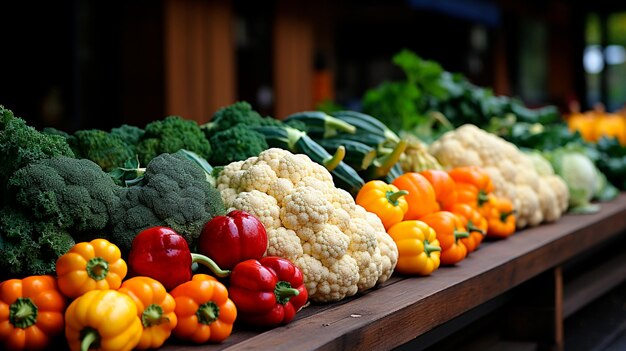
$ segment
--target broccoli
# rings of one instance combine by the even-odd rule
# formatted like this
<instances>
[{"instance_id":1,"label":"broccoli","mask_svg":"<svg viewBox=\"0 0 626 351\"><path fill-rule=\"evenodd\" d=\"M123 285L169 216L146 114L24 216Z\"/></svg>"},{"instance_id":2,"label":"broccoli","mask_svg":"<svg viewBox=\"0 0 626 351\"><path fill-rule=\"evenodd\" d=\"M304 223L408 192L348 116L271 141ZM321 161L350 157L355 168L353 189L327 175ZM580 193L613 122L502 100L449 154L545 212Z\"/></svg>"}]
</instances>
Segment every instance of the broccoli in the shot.
<instances>
[{"instance_id":1,"label":"broccoli","mask_svg":"<svg viewBox=\"0 0 626 351\"><path fill-rule=\"evenodd\" d=\"M269 117L262 117L258 112L254 111L249 103L243 101L224 107L217 111L210 122L202 126L204 132L208 139L218 132L226 130L240 124L246 126L278 126L282 125L282 121Z\"/></svg>"},{"instance_id":2,"label":"broccoli","mask_svg":"<svg viewBox=\"0 0 626 351\"><path fill-rule=\"evenodd\" d=\"M190 246L193 247L205 223L215 216L225 214L224 204L218 190L211 186L206 177L204 170L185 156L183 150L173 154L165 153L154 158L147 166L142 181L136 185L123 189L120 195L120 206L111 214L112 226L111 238L120 248L124 252L128 252L131 246L133 238L144 229L154 226L167 226L173 229L186 238Z\"/></svg>"},{"instance_id":3,"label":"broccoli","mask_svg":"<svg viewBox=\"0 0 626 351\"><path fill-rule=\"evenodd\" d=\"M0 165L0 185L0 199L4 204L7 200L6 195L6 185L9 178L16 170L26 165L35 161L61 155L73 157L73 153L66 141L62 136L45 134L40 132L26 124L24 120L16 116L9 110L0 105Z\"/></svg>"},{"instance_id":4,"label":"broccoli","mask_svg":"<svg viewBox=\"0 0 626 351\"><path fill-rule=\"evenodd\" d=\"M49 135L57 135L62 137L66 139L70 136L70 134L66 132L53 127L46 127L42 129L42 133Z\"/></svg>"},{"instance_id":5,"label":"broccoli","mask_svg":"<svg viewBox=\"0 0 626 351\"><path fill-rule=\"evenodd\" d=\"M135 148L142 136L144 135L145 131L138 127L124 124L119 127L113 128L111 129L110 134L119 138L123 140L127 144L133 148L133 154L135 149Z\"/></svg>"},{"instance_id":6,"label":"broccoli","mask_svg":"<svg viewBox=\"0 0 626 351\"><path fill-rule=\"evenodd\" d=\"M34 162L16 171L8 182L8 192L12 201L1 209L0 214L0 270L19 275L54 273L56 260L77 242L90 240L96 237L107 237L102 234L110 222L109 214L119 203L118 193L122 189L115 185L110 177L96 164L88 160L59 156Z\"/></svg>"},{"instance_id":7,"label":"broccoli","mask_svg":"<svg viewBox=\"0 0 626 351\"><path fill-rule=\"evenodd\" d=\"M206 159L209 159L211 155L211 147L197 123L191 120L186 120L178 116L170 116L162 120L150 122L145 128L145 133L139 140L136 149L141 164L147 164L155 157L163 153L174 153L182 149L186 149L194 152Z\"/></svg>"},{"instance_id":8,"label":"broccoli","mask_svg":"<svg viewBox=\"0 0 626 351\"><path fill-rule=\"evenodd\" d=\"M217 166L225 165L234 161L245 160L250 157L256 156L263 151L269 148L264 136L246 126L240 124L217 133L210 138L211 147L213 152L209 160L212 165Z\"/></svg>"},{"instance_id":9,"label":"broccoli","mask_svg":"<svg viewBox=\"0 0 626 351\"><path fill-rule=\"evenodd\" d=\"M125 161L134 157L135 153L134 148L118 137L101 130L93 129L91 130L81 130L68 137L67 141L74 153L75 157L89 159L97 164L105 171L109 171L115 168L123 165Z\"/></svg>"}]
</instances>

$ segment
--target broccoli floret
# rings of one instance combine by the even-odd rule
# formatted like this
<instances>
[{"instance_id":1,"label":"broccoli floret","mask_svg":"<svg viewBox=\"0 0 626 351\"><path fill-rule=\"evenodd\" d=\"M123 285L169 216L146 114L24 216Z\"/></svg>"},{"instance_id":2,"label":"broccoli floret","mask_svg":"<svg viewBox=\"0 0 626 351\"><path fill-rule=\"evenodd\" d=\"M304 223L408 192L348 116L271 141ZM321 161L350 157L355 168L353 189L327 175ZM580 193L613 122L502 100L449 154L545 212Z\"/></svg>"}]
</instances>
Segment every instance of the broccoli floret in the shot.
<instances>
[{"instance_id":1,"label":"broccoli floret","mask_svg":"<svg viewBox=\"0 0 626 351\"><path fill-rule=\"evenodd\" d=\"M133 153L135 147L145 132L144 130L138 127L124 124L119 127L113 128L111 129L110 134L119 138L123 140L128 145L133 147Z\"/></svg>"},{"instance_id":2,"label":"broccoli floret","mask_svg":"<svg viewBox=\"0 0 626 351\"><path fill-rule=\"evenodd\" d=\"M72 151L63 137L56 135L51 135L42 133L27 125L24 120L16 116L9 110L0 105L0 165L0 200L4 203L7 201L6 196L6 185L9 178L16 170L26 165L35 161L61 155L73 157L74 156Z\"/></svg>"},{"instance_id":3,"label":"broccoli floret","mask_svg":"<svg viewBox=\"0 0 626 351\"><path fill-rule=\"evenodd\" d=\"M128 252L131 246L133 238L142 230L153 226L169 226L187 239L190 247L194 246L205 223L215 216L225 214L225 209L219 191L209 184L203 169L190 160L181 151L173 154L165 153L156 157L147 165L143 179L139 184L123 189L120 195L120 205L112 214L112 227L111 238L124 252Z\"/></svg>"},{"instance_id":4,"label":"broccoli floret","mask_svg":"<svg viewBox=\"0 0 626 351\"><path fill-rule=\"evenodd\" d=\"M263 151L269 148L264 136L256 131L250 129L246 126L240 124L215 134L210 139L211 147L213 151L212 156L209 160L212 165L217 166L225 165L232 162L246 159L253 156L256 156Z\"/></svg>"},{"instance_id":5,"label":"broccoli floret","mask_svg":"<svg viewBox=\"0 0 626 351\"><path fill-rule=\"evenodd\" d=\"M53 127L46 127L42 129L42 133L49 135L57 135L62 137L66 139L71 136L70 135L70 134L66 132Z\"/></svg>"},{"instance_id":6,"label":"broccoli floret","mask_svg":"<svg viewBox=\"0 0 626 351\"><path fill-rule=\"evenodd\" d=\"M3 276L8 274L12 277L45 274L53 274L55 270L55 265L57 258L64 254L74 245L75 241L69 233L49 222L38 221L25 213L14 208L6 206L0 211L0 264L3 280L8 277Z\"/></svg>"},{"instance_id":7,"label":"broccoli floret","mask_svg":"<svg viewBox=\"0 0 626 351\"><path fill-rule=\"evenodd\" d=\"M282 122L276 119L269 117L262 117L258 112L254 111L249 103L241 101L222 108L215 113L210 123L203 125L203 130L209 139L215 134L241 124L242 125L251 127L256 126L278 126L282 125Z\"/></svg>"},{"instance_id":8,"label":"broccoli floret","mask_svg":"<svg viewBox=\"0 0 626 351\"><path fill-rule=\"evenodd\" d=\"M194 152L204 158L209 159L211 155L211 149L209 141L205 138L204 134L196 122L190 120L186 120L178 116L169 116L162 120L150 122L145 129L145 133L140 139L136 149L141 164L147 164L155 157L163 153L174 153L182 149L186 149Z\"/></svg>"},{"instance_id":9,"label":"broccoli floret","mask_svg":"<svg viewBox=\"0 0 626 351\"><path fill-rule=\"evenodd\" d=\"M91 130L81 130L68 137L67 141L74 153L75 157L88 159L96 163L105 171L109 171L117 167L121 167L125 161L135 156L135 152L133 148L126 143L120 138L101 130L93 129Z\"/></svg>"},{"instance_id":10,"label":"broccoli floret","mask_svg":"<svg viewBox=\"0 0 626 351\"><path fill-rule=\"evenodd\" d=\"M15 172L8 182L9 193L14 196L15 206L27 211L37 220L50 223L62 229L67 229L75 239L83 233L95 236L106 227L109 222L110 213L119 203L118 193L121 189L98 165L88 159L77 159L63 156L42 160L30 164Z\"/></svg>"}]
</instances>

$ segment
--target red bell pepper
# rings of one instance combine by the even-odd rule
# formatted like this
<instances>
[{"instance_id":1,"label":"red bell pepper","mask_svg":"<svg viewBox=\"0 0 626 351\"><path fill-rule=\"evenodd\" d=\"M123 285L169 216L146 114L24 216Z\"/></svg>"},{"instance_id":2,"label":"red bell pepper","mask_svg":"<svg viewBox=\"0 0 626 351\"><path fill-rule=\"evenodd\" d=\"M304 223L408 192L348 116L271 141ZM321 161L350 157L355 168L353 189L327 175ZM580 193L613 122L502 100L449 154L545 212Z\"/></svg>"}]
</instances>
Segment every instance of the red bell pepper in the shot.
<instances>
[{"instance_id":1,"label":"red bell pepper","mask_svg":"<svg viewBox=\"0 0 626 351\"><path fill-rule=\"evenodd\" d=\"M291 322L298 310L308 301L308 294L303 282L303 275L300 269L287 259L273 256L269 256L258 260L246 260L236 265L232 271L230 278L229 294L237 308L239 320L250 325L268 327L272 327Z\"/></svg>"},{"instance_id":2,"label":"red bell pepper","mask_svg":"<svg viewBox=\"0 0 626 351\"><path fill-rule=\"evenodd\" d=\"M191 280L192 274L192 263L196 262L207 266L217 277L226 277L231 272L223 270L211 259L203 255L191 253L187 242L184 237L176 233L172 228L157 226L143 230L133 240L128 260L131 274L150 277L162 283L168 291L185 282Z\"/></svg>"},{"instance_id":3,"label":"red bell pepper","mask_svg":"<svg viewBox=\"0 0 626 351\"><path fill-rule=\"evenodd\" d=\"M221 267L225 269L231 269L238 263L248 259L260 259L264 255L268 245L268 239L264 225L254 216L244 211L238 210L233 210L225 216L216 216L205 224L198 241L198 252L211 258Z\"/></svg>"}]
</instances>

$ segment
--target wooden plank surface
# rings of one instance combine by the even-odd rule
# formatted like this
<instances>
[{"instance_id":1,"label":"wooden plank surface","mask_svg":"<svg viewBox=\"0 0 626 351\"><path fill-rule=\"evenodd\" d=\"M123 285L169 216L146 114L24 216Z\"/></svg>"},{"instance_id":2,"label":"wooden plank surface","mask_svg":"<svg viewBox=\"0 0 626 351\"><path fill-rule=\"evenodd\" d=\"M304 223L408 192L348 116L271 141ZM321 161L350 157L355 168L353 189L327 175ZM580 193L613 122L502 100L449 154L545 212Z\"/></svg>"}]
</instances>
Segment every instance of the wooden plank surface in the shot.
<instances>
[{"instance_id":1,"label":"wooden plank surface","mask_svg":"<svg viewBox=\"0 0 626 351\"><path fill-rule=\"evenodd\" d=\"M385 284L362 295L338 303L321 306L311 306L299 313L294 321L288 325L263 332L237 331L222 344L197 346L193 345L167 344L162 350L338 350L387 350L407 342L449 320L576 256L585 250L622 233L626 227L626 194L621 194L617 200L602 204L602 209L599 213L588 215L566 215L557 222L523 230L504 240L486 243L455 267L441 267L429 277L395 277Z\"/></svg>"}]
</instances>

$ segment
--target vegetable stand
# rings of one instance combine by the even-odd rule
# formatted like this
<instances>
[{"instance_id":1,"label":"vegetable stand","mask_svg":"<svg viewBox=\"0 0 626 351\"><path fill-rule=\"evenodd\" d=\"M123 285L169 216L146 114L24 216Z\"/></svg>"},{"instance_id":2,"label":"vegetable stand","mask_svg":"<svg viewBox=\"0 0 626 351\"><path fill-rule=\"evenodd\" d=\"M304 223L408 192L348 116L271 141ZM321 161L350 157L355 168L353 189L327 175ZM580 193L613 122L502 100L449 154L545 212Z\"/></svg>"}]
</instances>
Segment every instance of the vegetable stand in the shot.
<instances>
[{"instance_id":1,"label":"vegetable stand","mask_svg":"<svg viewBox=\"0 0 626 351\"><path fill-rule=\"evenodd\" d=\"M197 346L180 344L173 340L160 349L173 351L194 350L366 350L390 349L410 342L412 350L426 347L455 331L451 321L464 319L471 321L470 316L499 298L521 287L522 283L541 279L533 294L539 296L540 306L532 306L532 322L519 335L532 334L533 327L540 330L531 337L555 350L563 347L563 319L625 279L624 264L614 264L623 256L617 255L610 265L602 265L600 274L581 274L569 284L564 284L562 266L577 259L583 254L608 242L621 238L626 231L626 194L621 194L616 200L602 204L601 212L585 215L566 215L557 222L523 230L504 240L486 242L472 255L454 267L443 267L427 277L409 277L395 276L380 287L337 303L310 306L301 311L289 325L265 331L237 330L221 344ZM519 325L524 315L522 310L515 318ZM614 267L612 272L604 266Z\"/></svg>"}]
</instances>

